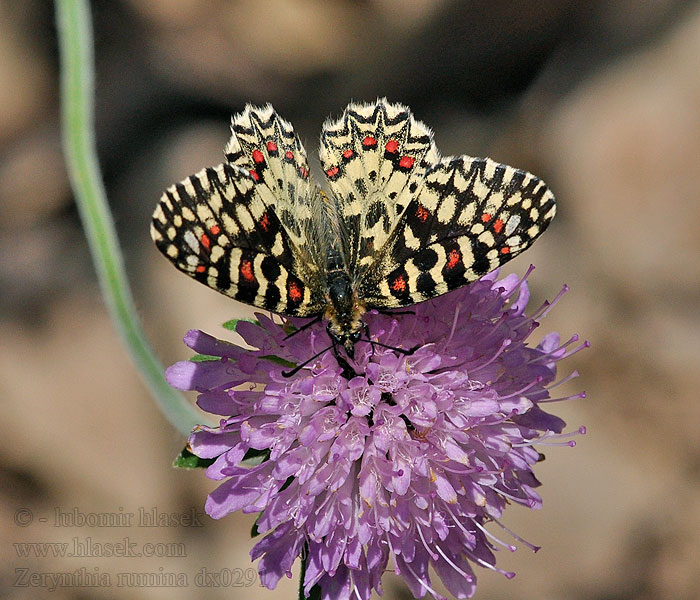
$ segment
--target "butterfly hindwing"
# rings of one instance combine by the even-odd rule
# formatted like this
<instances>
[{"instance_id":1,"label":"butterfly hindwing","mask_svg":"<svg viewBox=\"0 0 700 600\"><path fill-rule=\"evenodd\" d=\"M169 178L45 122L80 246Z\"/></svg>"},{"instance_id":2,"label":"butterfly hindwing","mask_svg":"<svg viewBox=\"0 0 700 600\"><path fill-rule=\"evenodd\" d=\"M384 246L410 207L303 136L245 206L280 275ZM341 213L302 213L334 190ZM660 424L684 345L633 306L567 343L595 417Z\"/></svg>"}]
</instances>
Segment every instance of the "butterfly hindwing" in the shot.
<instances>
[{"instance_id":1,"label":"butterfly hindwing","mask_svg":"<svg viewBox=\"0 0 700 600\"><path fill-rule=\"evenodd\" d=\"M248 107L232 124L233 135L226 150L228 163L205 169L168 189L163 195L153 217L151 233L158 248L179 269L213 289L250 305L290 316L314 316L323 310L325 294L322 274L326 268L306 241L312 224L318 222L322 201L320 190L309 183L306 156L301 144L289 125L277 117L270 107L259 109Z\"/></svg>"},{"instance_id":2,"label":"butterfly hindwing","mask_svg":"<svg viewBox=\"0 0 700 600\"><path fill-rule=\"evenodd\" d=\"M543 182L531 174L488 159L464 156L456 158L445 159L432 167L406 209L386 244L380 258L368 269L359 285L360 293L369 307L388 308L404 306L426 300L467 284L502 265L529 247L548 225L555 213L554 196Z\"/></svg>"},{"instance_id":3,"label":"butterfly hindwing","mask_svg":"<svg viewBox=\"0 0 700 600\"><path fill-rule=\"evenodd\" d=\"M338 121L325 123L321 136L320 157L334 204L347 267L353 280L360 280L365 269L374 263L419 185L426 170L439 160L439 155L432 139L432 133L425 125L415 120L407 108L382 99L373 104L350 104Z\"/></svg>"}]
</instances>

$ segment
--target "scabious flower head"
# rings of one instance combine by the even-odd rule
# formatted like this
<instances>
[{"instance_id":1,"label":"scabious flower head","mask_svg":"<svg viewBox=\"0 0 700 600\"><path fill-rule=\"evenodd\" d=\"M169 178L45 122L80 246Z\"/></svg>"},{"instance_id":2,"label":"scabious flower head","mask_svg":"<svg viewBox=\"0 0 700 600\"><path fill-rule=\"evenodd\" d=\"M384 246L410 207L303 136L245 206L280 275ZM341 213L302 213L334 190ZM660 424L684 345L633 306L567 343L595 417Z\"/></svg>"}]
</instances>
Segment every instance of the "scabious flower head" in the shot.
<instances>
[{"instance_id":1,"label":"scabious flower head","mask_svg":"<svg viewBox=\"0 0 700 600\"><path fill-rule=\"evenodd\" d=\"M499 523L504 509L509 502L539 509L541 502L532 468L542 458L534 444L574 444L562 432L566 423L542 409L556 378L556 363L576 350L568 348L576 337L563 344L556 333L547 334L536 347L526 341L550 305L546 303L531 316L524 314L529 297L526 279L512 275L499 279L495 272L466 287L410 308L413 314L365 314L372 340L387 346L418 349L410 356L363 341L357 342L352 374L328 351L288 378L289 364L300 364L330 343L322 323L288 336L292 326L300 327L305 321L290 319L280 324L261 314L257 323L239 321L236 330L252 349L246 349L193 330L184 339L195 352L221 358L209 361L176 363L167 372L168 381L177 388L199 391L198 405L207 412L224 416L218 428L197 427L190 438L191 449L198 457L214 459L206 475L223 483L207 498L206 511L216 520L235 510L258 514L257 529L263 536L251 551L263 584L273 589L301 554L306 558L304 592L318 584L324 599L368 599L373 588L381 594L381 577L391 561L416 598L429 593L441 599L430 580L430 566L455 598L471 597L476 589L475 564L514 576L495 567L496 548L516 549L485 529L488 523ZM242 460L253 453L264 459L252 465ZM537 549L506 529L513 538Z\"/></svg>"}]
</instances>

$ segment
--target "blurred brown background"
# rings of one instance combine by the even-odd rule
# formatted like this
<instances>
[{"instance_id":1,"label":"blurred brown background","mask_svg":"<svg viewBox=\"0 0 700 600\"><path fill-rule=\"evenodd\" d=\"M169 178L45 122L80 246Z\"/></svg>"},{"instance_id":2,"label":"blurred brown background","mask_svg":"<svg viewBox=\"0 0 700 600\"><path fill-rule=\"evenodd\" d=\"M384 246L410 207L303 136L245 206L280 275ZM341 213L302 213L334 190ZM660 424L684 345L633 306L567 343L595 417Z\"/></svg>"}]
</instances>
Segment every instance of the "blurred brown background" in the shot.
<instances>
[{"instance_id":1,"label":"blurred brown background","mask_svg":"<svg viewBox=\"0 0 700 600\"><path fill-rule=\"evenodd\" d=\"M577 367L583 376L565 387L565 394L586 388L588 399L554 407L572 427L589 426L576 449L550 448L538 471L545 503L542 512L513 508L504 521L543 550L500 553L499 566L519 572L513 582L481 569L477 598L614 600L700 597L700 6L684 0L588 2L571 0L464 2L368 0L204 0L106 0L93 3L96 39L98 144L108 193L144 326L166 364L189 355L180 340L189 327L224 335L219 323L247 311L181 275L158 255L148 236L149 216L166 186L222 159L230 115L249 102L270 102L296 127L313 155L323 119L338 115L350 100L372 100L381 95L405 103L433 129L442 154L486 155L533 172L547 181L559 199L558 217L543 239L505 270L523 272L532 261L533 307L556 294L563 282L572 288L540 328L591 339L593 346L562 364L562 376ZM63 165L58 122L56 30L51 2L3 0L0 4L0 392L3 412L3 442L0 446L1 598L294 598L296 577L270 593L248 579L251 516L235 515L216 523L201 515L202 526L138 527L138 510L161 514L201 512L211 484L201 472L174 471L169 464L184 442L157 411L107 319ZM55 522L56 513L135 513L133 527L114 528ZM144 558L99 556L98 545L124 541L157 545L155 553L188 555ZM32 542L74 544L88 556L37 557ZM49 592L50 573L75 573L98 585L61 586ZM162 573L186 573L189 585L175 589L156 585ZM385 598L410 598L399 579L385 576Z\"/></svg>"}]
</instances>

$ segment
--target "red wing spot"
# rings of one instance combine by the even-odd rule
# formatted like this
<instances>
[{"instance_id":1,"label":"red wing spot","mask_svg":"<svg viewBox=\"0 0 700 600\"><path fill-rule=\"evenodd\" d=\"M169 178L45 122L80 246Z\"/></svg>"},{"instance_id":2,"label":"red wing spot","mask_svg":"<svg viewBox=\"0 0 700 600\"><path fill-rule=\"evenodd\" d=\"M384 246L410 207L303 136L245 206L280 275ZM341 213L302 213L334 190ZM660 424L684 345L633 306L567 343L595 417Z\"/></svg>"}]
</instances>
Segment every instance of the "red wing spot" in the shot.
<instances>
[{"instance_id":1,"label":"red wing spot","mask_svg":"<svg viewBox=\"0 0 700 600\"><path fill-rule=\"evenodd\" d=\"M278 148L275 142L273 141L268 141L266 145L268 152L276 152Z\"/></svg>"},{"instance_id":2,"label":"red wing spot","mask_svg":"<svg viewBox=\"0 0 700 600\"><path fill-rule=\"evenodd\" d=\"M412 157L408 156L404 156L400 159L399 164L399 166L403 168L408 169L412 167L415 161L416 160Z\"/></svg>"},{"instance_id":3,"label":"red wing spot","mask_svg":"<svg viewBox=\"0 0 700 600\"><path fill-rule=\"evenodd\" d=\"M263 230L267 232L270 225L270 221L267 213L264 213L262 218L260 221L260 225L263 229Z\"/></svg>"},{"instance_id":4,"label":"red wing spot","mask_svg":"<svg viewBox=\"0 0 700 600\"><path fill-rule=\"evenodd\" d=\"M293 153L290 151L286 151L285 154L285 158L289 160L292 160L294 157Z\"/></svg>"},{"instance_id":5,"label":"red wing spot","mask_svg":"<svg viewBox=\"0 0 700 600\"><path fill-rule=\"evenodd\" d=\"M377 140L373 137L368 135L362 141L362 145L367 148L374 146L377 144Z\"/></svg>"},{"instance_id":6,"label":"red wing spot","mask_svg":"<svg viewBox=\"0 0 700 600\"><path fill-rule=\"evenodd\" d=\"M202 265L200 265L196 267L195 271L198 273L202 273L206 271L206 267Z\"/></svg>"},{"instance_id":7,"label":"red wing spot","mask_svg":"<svg viewBox=\"0 0 700 600\"><path fill-rule=\"evenodd\" d=\"M390 140L386 143L385 148L385 150L390 153L395 153L398 149L399 143L395 140Z\"/></svg>"},{"instance_id":8,"label":"red wing spot","mask_svg":"<svg viewBox=\"0 0 700 600\"><path fill-rule=\"evenodd\" d=\"M398 275L391 285L392 289L397 292L405 292L407 287L406 282L403 275Z\"/></svg>"},{"instance_id":9,"label":"red wing spot","mask_svg":"<svg viewBox=\"0 0 700 600\"><path fill-rule=\"evenodd\" d=\"M425 222L428 218L430 215L429 211L423 206L419 204L416 210L416 216L421 222Z\"/></svg>"},{"instance_id":10,"label":"red wing spot","mask_svg":"<svg viewBox=\"0 0 700 600\"><path fill-rule=\"evenodd\" d=\"M452 249L448 256L447 269L452 269L458 265L461 261L461 257L460 252L456 249Z\"/></svg>"},{"instance_id":11,"label":"red wing spot","mask_svg":"<svg viewBox=\"0 0 700 600\"><path fill-rule=\"evenodd\" d=\"M252 169L248 171L252 177L255 181L259 181L260 180L260 176L259 175L255 170Z\"/></svg>"},{"instance_id":12,"label":"red wing spot","mask_svg":"<svg viewBox=\"0 0 700 600\"><path fill-rule=\"evenodd\" d=\"M297 282L291 281L288 286L288 295L291 300L296 303L300 302L303 296L302 290Z\"/></svg>"},{"instance_id":13,"label":"red wing spot","mask_svg":"<svg viewBox=\"0 0 700 600\"><path fill-rule=\"evenodd\" d=\"M342 154L345 159L348 159L352 157L353 155L353 150L351 149L346 149Z\"/></svg>"},{"instance_id":14,"label":"red wing spot","mask_svg":"<svg viewBox=\"0 0 700 600\"><path fill-rule=\"evenodd\" d=\"M502 229L504 224L502 220L501 219L497 219L494 223L493 225L493 229L496 233L500 233Z\"/></svg>"},{"instance_id":15,"label":"red wing spot","mask_svg":"<svg viewBox=\"0 0 700 600\"><path fill-rule=\"evenodd\" d=\"M493 216L488 213L483 213L481 217L481 220L485 223L489 222Z\"/></svg>"},{"instance_id":16,"label":"red wing spot","mask_svg":"<svg viewBox=\"0 0 700 600\"><path fill-rule=\"evenodd\" d=\"M215 225L210 228L211 235L217 236L220 232L221 230L219 226L217 225Z\"/></svg>"},{"instance_id":17,"label":"red wing spot","mask_svg":"<svg viewBox=\"0 0 700 600\"><path fill-rule=\"evenodd\" d=\"M506 246L502 248L500 252L503 254L509 254L511 250L510 251L510 247Z\"/></svg>"},{"instance_id":18,"label":"red wing spot","mask_svg":"<svg viewBox=\"0 0 700 600\"><path fill-rule=\"evenodd\" d=\"M255 282L256 280L253 271L252 264L250 260L242 260L239 269L241 277L248 282Z\"/></svg>"},{"instance_id":19,"label":"red wing spot","mask_svg":"<svg viewBox=\"0 0 700 600\"><path fill-rule=\"evenodd\" d=\"M338 174L339 170L340 169L336 166L333 167L325 171L328 177L333 177Z\"/></svg>"},{"instance_id":20,"label":"red wing spot","mask_svg":"<svg viewBox=\"0 0 700 600\"><path fill-rule=\"evenodd\" d=\"M308 177L309 173L308 168L307 170L304 166L300 166L299 169L301 177L305 179Z\"/></svg>"},{"instance_id":21,"label":"red wing spot","mask_svg":"<svg viewBox=\"0 0 700 600\"><path fill-rule=\"evenodd\" d=\"M264 161L264 157L261 151L257 149L253 151L252 156L254 162L259 164L263 162Z\"/></svg>"},{"instance_id":22,"label":"red wing spot","mask_svg":"<svg viewBox=\"0 0 700 600\"><path fill-rule=\"evenodd\" d=\"M200 239L201 243L207 250L210 249L211 244L211 240L210 239L206 233L203 233Z\"/></svg>"}]
</instances>

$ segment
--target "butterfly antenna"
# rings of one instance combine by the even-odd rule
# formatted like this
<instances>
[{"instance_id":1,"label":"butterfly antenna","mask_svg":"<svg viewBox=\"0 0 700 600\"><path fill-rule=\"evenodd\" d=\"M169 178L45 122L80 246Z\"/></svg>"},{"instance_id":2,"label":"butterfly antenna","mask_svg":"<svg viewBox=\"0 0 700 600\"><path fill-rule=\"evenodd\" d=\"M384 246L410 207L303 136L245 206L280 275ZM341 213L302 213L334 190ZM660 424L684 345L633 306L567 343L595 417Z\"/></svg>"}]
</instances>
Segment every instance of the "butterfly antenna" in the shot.
<instances>
[{"instance_id":1,"label":"butterfly antenna","mask_svg":"<svg viewBox=\"0 0 700 600\"><path fill-rule=\"evenodd\" d=\"M323 316L319 315L299 328L295 330L282 339L287 340L296 335L302 332L320 321Z\"/></svg>"},{"instance_id":2,"label":"butterfly antenna","mask_svg":"<svg viewBox=\"0 0 700 600\"><path fill-rule=\"evenodd\" d=\"M370 338L364 341L371 343L374 349L374 345L382 347L399 353L405 356L409 356L415 353L421 346L420 344L416 345L409 349L405 349L384 344L376 341L372 341Z\"/></svg>"},{"instance_id":3,"label":"butterfly antenna","mask_svg":"<svg viewBox=\"0 0 700 600\"><path fill-rule=\"evenodd\" d=\"M289 371L282 371L282 375L286 378L291 377L301 370L303 368L323 354L334 347L332 343L330 346L322 350L291 370Z\"/></svg>"},{"instance_id":4,"label":"butterfly antenna","mask_svg":"<svg viewBox=\"0 0 700 600\"><path fill-rule=\"evenodd\" d=\"M390 316L409 315L416 315L415 311L408 310L406 311L400 311L381 309L376 309L379 314Z\"/></svg>"}]
</instances>

